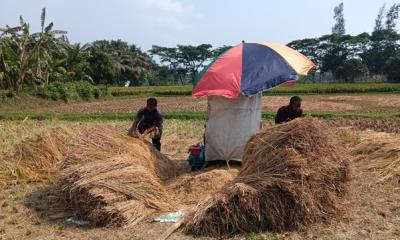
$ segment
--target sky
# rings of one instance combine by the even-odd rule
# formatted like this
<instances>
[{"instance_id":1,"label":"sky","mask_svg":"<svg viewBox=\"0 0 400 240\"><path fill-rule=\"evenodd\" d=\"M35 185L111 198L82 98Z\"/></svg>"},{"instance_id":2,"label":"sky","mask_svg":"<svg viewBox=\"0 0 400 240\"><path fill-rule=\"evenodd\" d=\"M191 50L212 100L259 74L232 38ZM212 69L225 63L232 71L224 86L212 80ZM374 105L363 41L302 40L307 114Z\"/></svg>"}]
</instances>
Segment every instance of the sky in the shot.
<instances>
[{"instance_id":1,"label":"sky","mask_svg":"<svg viewBox=\"0 0 400 240\"><path fill-rule=\"evenodd\" d=\"M260 42L267 41L281 43L287 43L293 40L319 36L330 33L334 23L333 16L333 7L344 1L344 6L347 34L358 34L364 32L371 32L380 7L385 3L389 6L400 1L384 0L250 0L243 1L235 0L0 0L0 6L2 10L0 16L0 27L7 25L14 26L18 24L20 14L30 24L32 31L39 31L41 10L44 6L47 11L47 23L54 22L55 29L68 30L68 37L71 42L80 42L85 43L97 40L121 39L147 50L153 45L167 46L171 47L180 44L194 44L209 43L216 47L224 45L235 45L244 40L248 42Z\"/></svg>"}]
</instances>

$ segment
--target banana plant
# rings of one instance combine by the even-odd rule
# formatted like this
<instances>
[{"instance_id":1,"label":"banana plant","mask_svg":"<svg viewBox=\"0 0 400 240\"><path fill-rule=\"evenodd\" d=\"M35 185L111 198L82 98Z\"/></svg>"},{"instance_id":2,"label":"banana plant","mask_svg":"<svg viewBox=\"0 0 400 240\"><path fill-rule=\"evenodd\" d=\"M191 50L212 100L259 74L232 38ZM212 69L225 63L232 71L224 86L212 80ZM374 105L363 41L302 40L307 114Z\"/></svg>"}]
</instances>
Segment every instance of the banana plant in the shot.
<instances>
[{"instance_id":1,"label":"banana plant","mask_svg":"<svg viewBox=\"0 0 400 240\"><path fill-rule=\"evenodd\" d=\"M25 80L25 78L29 70L29 65L28 48L32 41L29 30L29 24L27 24L21 16L20 19L20 26L14 27L7 26L0 29L1 47L0 53L2 73L2 82L9 88L13 89L17 94Z\"/></svg>"},{"instance_id":2,"label":"banana plant","mask_svg":"<svg viewBox=\"0 0 400 240\"><path fill-rule=\"evenodd\" d=\"M41 31L36 33L32 34L33 47L31 57L32 64L34 69L36 78L41 82L46 85L49 83L50 69L53 60L52 55L52 51L59 52L64 45L64 36L68 32L61 30L53 30L54 23L53 25L52 21L49 25L45 26L46 20L46 9L43 7L41 17Z\"/></svg>"}]
</instances>

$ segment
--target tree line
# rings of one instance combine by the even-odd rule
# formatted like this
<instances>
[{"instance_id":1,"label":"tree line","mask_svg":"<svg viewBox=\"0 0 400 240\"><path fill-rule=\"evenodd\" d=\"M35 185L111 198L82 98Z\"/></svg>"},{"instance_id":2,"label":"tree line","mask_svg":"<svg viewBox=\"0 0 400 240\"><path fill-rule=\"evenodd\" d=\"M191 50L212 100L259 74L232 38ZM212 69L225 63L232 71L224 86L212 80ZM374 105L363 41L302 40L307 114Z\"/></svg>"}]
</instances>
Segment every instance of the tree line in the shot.
<instances>
[{"instance_id":1,"label":"tree line","mask_svg":"<svg viewBox=\"0 0 400 240\"><path fill-rule=\"evenodd\" d=\"M54 29L54 23L46 24L46 9L42 9L40 24L41 28L39 32L31 33L29 24L21 16L18 26L6 26L0 29L0 88L12 90L18 92L24 87L37 89L53 82L62 82L87 81L97 85L123 85L127 84L134 86L148 84L153 85L186 84L193 83L197 73L206 63L210 59L220 52L222 48L213 49L210 44L203 44L196 46L186 45L179 45L175 48L170 48L155 46L148 52L143 51L135 45L119 40L102 40L83 45L79 43L70 43L67 37L67 31ZM154 60L155 55L160 58L161 65Z\"/></svg>"},{"instance_id":2,"label":"tree line","mask_svg":"<svg viewBox=\"0 0 400 240\"><path fill-rule=\"evenodd\" d=\"M19 26L6 26L0 29L0 87L17 92L24 87L36 89L54 82L66 83L77 81L86 81L96 85L128 85L132 86L145 85L177 85L194 84L200 71L216 57L228 50L232 46L225 46L214 48L211 44L189 45L178 45L174 47L153 46L149 51L143 51L138 46L119 40L101 40L86 44L72 43L68 40L67 31L54 29L54 23L46 24L46 9L42 9L40 21L40 31L31 33L29 25L21 16ZM312 59L319 67L306 78L312 81L318 81L317 76L330 74L335 81L353 82L377 76L395 82L400 82L400 54L399 45L400 35L396 29L399 16L400 4L394 4L388 7L385 5L380 8L376 17L374 29L369 33L363 33L353 36L346 33L344 10L344 4L342 3L334 8L334 23L330 34L315 38L300 39L291 42L287 45L296 49Z\"/></svg>"},{"instance_id":3,"label":"tree line","mask_svg":"<svg viewBox=\"0 0 400 240\"><path fill-rule=\"evenodd\" d=\"M331 73L335 80L350 82L378 76L393 82L400 82L400 53L399 44L400 36L396 29L397 22L399 17L400 4L394 4L388 8L384 5L379 9L374 28L371 33L365 32L355 36L346 34L344 12L344 4L342 3L334 8L334 15L335 23L330 34L315 38L310 38L293 41L287 45L296 49L311 58L318 66L319 73ZM315 72L310 75L315 75Z\"/></svg>"}]
</instances>

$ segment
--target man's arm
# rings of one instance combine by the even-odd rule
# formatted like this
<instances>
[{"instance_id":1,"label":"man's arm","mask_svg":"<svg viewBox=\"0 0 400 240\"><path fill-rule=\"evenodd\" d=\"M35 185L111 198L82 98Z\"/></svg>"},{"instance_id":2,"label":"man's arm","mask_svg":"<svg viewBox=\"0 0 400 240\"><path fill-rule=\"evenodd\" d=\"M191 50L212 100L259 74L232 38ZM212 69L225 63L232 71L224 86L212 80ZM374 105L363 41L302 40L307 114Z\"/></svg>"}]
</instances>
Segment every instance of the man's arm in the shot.
<instances>
[{"instance_id":1,"label":"man's arm","mask_svg":"<svg viewBox=\"0 0 400 240\"><path fill-rule=\"evenodd\" d=\"M285 121L283 114L283 108L280 108L277 112L276 116L275 117L275 124L279 124Z\"/></svg>"},{"instance_id":2,"label":"man's arm","mask_svg":"<svg viewBox=\"0 0 400 240\"><path fill-rule=\"evenodd\" d=\"M140 109L137 113L135 118L130 129L129 129L128 134L129 136L133 136L138 133L136 131L138 126L138 125L140 121L143 117L144 113L144 109Z\"/></svg>"},{"instance_id":3,"label":"man's arm","mask_svg":"<svg viewBox=\"0 0 400 240\"><path fill-rule=\"evenodd\" d=\"M303 109L300 109L299 112L299 117L304 117L305 116L303 112Z\"/></svg>"},{"instance_id":4,"label":"man's arm","mask_svg":"<svg viewBox=\"0 0 400 240\"><path fill-rule=\"evenodd\" d=\"M136 132L137 127L139 120L137 119L135 119L132 124L129 130L128 131L128 135L130 136L134 136L134 135Z\"/></svg>"},{"instance_id":5,"label":"man's arm","mask_svg":"<svg viewBox=\"0 0 400 240\"><path fill-rule=\"evenodd\" d=\"M155 125L161 132L163 129L163 116L161 112L159 110L157 113L157 118L155 124Z\"/></svg>"}]
</instances>

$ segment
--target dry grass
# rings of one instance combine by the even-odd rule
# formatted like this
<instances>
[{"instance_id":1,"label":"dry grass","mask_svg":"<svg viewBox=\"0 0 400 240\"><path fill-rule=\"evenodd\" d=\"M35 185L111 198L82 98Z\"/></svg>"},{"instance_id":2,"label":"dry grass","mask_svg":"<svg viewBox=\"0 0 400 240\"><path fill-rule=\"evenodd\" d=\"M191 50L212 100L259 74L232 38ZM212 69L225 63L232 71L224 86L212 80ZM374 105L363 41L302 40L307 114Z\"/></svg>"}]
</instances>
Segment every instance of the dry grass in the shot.
<instances>
[{"instance_id":1,"label":"dry grass","mask_svg":"<svg viewBox=\"0 0 400 240\"><path fill-rule=\"evenodd\" d=\"M339 118L337 119L333 119L327 120L328 123L333 126L340 127L348 127L350 126L355 128L358 130L373 130L377 132L398 133L400 133L400 118L375 119L351 119Z\"/></svg>"},{"instance_id":2,"label":"dry grass","mask_svg":"<svg viewBox=\"0 0 400 240\"><path fill-rule=\"evenodd\" d=\"M362 171L374 171L378 173L379 177L379 181L383 181L395 179L398 183L400 180L400 137L396 135L387 133L370 131L366 131L359 134L358 139L352 151L353 160Z\"/></svg>"},{"instance_id":3,"label":"dry grass","mask_svg":"<svg viewBox=\"0 0 400 240\"><path fill-rule=\"evenodd\" d=\"M182 160L187 158L188 153L188 149L191 145L202 141L202 138L204 130L204 121L194 120L171 120L166 120L166 126L164 129L162 141L162 153L172 156L176 159Z\"/></svg>"},{"instance_id":4,"label":"dry grass","mask_svg":"<svg viewBox=\"0 0 400 240\"><path fill-rule=\"evenodd\" d=\"M0 178L4 181L9 181L13 180L20 181L40 181L52 179L57 171L58 167L57 166L68 150L69 144L75 134L70 130L66 128L56 127L58 128L52 128L34 136L26 139L16 146L15 145L14 153L4 157L0 166Z\"/></svg>"},{"instance_id":5,"label":"dry grass","mask_svg":"<svg viewBox=\"0 0 400 240\"><path fill-rule=\"evenodd\" d=\"M3 156L11 154L15 151L16 146L21 143L24 139L33 138L41 133L46 130L53 128L61 128L68 129L74 132L79 129L92 123L67 122L59 121L35 121L27 120L25 121L0 121L0 156Z\"/></svg>"},{"instance_id":6,"label":"dry grass","mask_svg":"<svg viewBox=\"0 0 400 240\"><path fill-rule=\"evenodd\" d=\"M217 236L242 232L259 232L265 230L287 230L298 229L305 225L334 218L343 213L342 202L346 192L347 181L349 180L349 168L345 150L338 145L329 127L318 120L309 118L295 120L289 123L269 128L260 133L253 136L246 145L243 161L243 166L235 180L212 197L200 203L186 227L186 232L195 235L210 235Z\"/></svg>"},{"instance_id":7,"label":"dry grass","mask_svg":"<svg viewBox=\"0 0 400 240\"><path fill-rule=\"evenodd\" d=\"M197 173L191 173L182 175L172 181L167 187L167 188L171 195L174 195L178 201L182 204L186 205L190 205L197 204L201 199L205 199L210 195L221 189L224 185L232 181L238 174L238 170L236 169L224 170L226 169L215 169L209 171Z\"/></svg>"},{"instance_id":8,"label":"dry grass","mask_svg":"<svg viewBox=\"0 0 400 240\"><path fill-rule=\"evenodd\" d=\"M96 126L99 122L81 122L47 121L35 121L28 120L24 121L0 121L0 179L5 180L35 181L51 179L56 168L57 163L62 157L68 147L68 143L76 132L83 129ZM203 125L202 121L185 120L166 120L167 127L164 132L162 140L163 146L163 153L179 159L185 159L187 156L187 148L192 144L200 141L203 129ZM118 130L120 133L125 133L130 126L131 122L127 121L111 121L104 124Z\"/></svg>"}]
</instances>

